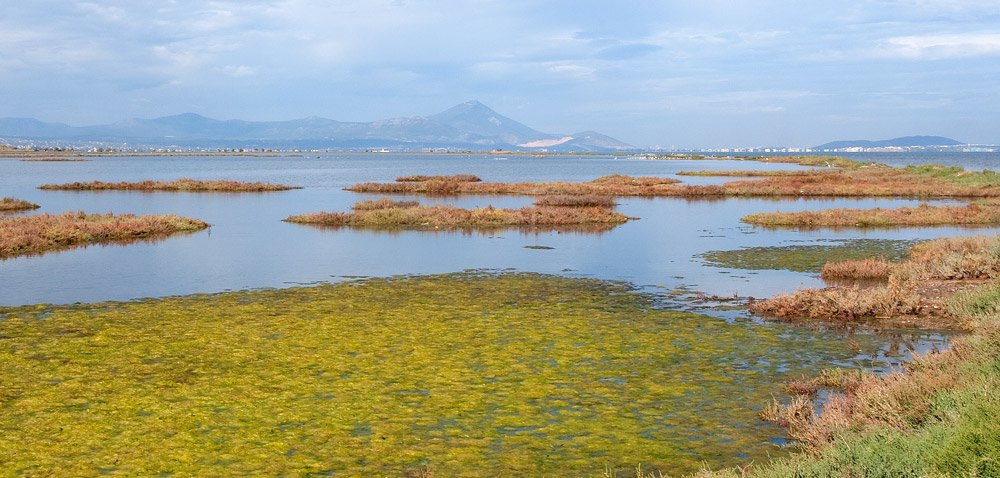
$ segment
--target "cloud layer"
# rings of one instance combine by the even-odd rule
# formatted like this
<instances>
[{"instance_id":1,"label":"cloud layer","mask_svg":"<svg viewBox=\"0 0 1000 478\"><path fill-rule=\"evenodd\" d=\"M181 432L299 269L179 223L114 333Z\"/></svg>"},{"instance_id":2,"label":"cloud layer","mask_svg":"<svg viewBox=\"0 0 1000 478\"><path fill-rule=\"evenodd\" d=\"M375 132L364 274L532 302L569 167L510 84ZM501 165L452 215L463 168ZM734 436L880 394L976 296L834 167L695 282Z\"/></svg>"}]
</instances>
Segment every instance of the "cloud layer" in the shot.
<instances>
[{"instance_id":1,"label":"cloud layer","mask_svg":"<svg viewBox=\"0 0 1000 478\"><path fill-rule=\"evenodd\" d=\"M467 99L477 99L536 128L557 133L594 128L635 144L668 146L809 145L841 138L877 138L913 134L942 134L973 142L1000 142L996 128L1000 113L1000 15L993 1L916 0L829 2L760 1L644 2L347 0L335 2L300 0L263 1L61 2L42 0L6 7L0 26L0 116L31 116L76 124L113 121L133 116L148 117L191 111L219 118L285 119L315 115L357 121L400 115L430 114Z\"/></svg>"}]
</instances>

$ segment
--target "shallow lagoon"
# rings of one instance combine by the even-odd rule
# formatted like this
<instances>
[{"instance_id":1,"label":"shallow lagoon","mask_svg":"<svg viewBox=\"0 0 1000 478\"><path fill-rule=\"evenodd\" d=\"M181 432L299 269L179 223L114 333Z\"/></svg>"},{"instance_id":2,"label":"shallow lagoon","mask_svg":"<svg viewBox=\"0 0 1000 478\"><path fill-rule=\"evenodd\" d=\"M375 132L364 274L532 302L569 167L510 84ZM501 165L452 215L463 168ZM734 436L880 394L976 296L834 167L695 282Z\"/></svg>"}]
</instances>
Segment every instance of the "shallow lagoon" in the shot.
<instances>
[{"instance_id":1,"label":"shallow lagoon","mask_svg":"<svg viewBox=\"0 0 1000 478\"><path fill-rule=\"evenodd\" d=\"M16 474L233 475L331 474L396 476L429 472L441 476L510 475L597 475L607 467L626 471L641 463L646 469L673 473L694 472L705 462L716 469L782 454L780 430L756 418L756 410L779 392L781 382L832 364L865 368L882 343L876 336L864 335L846 342L838 334L742 320L732 321L664 309L655 297L618 283L527 274L462 274L341 283L337 285L75 306L0 308L0 435L5 469Z\"/></svg>"},{"instance_id":2,"label":"shallow lagoon","mask_svg":"<svg viewBox=\"0 0 1000 478\"><path fill-rule=\"evenodd\" d=\"M99 158L81 163L29 163L0 158L0 193L40 203L42 212L178 213L212 222L212 230L151 243L91 247L0 262L0 305L93 302L265 288L280 290L68 307L28 307L6 314L32 318L1 321L5 353L25 355L1 362L8 377L52 376L42 386L5 380L0 400L21 400L25 393L38 395L3 427L18 451L29 454L31 440L58 441L87 470L136 471L128 466L103 463L101 434L122 433L172 451L158 455L160 469L238 464L241 456L261 454L238 466L320 472L351 470L380 473L465 470L478 460L508 471L601 473L603 466L654 465L673 472L695 469L702 460L714 467L738 464L781 452L782 431L757 420L754 409L779 392L782 380L836 365L884 370L916 352L944 345L946 336L925 333L830 330L748 320L740 310L714 310L689 299L703 295L761 297L821 283L813 272L707 266L701 253L756 247L821 244L850 239L910 240L997 232L993 229L771 230L740 224L739 218L751 212L913 204L910 200L619 199L619 212L642 218L602 234L509 231L481 233L324 229L280 222L290 214L344 209L369 196L341 191L344 186L363 181L389 181L400 175L474 173L489 181L589 180L606 174L665 175L696 169L793 169L797 166L725 161L653 161L623 158L375 154L292 157ZM38 191L39 184L91 180L175 179L179 177L281 182L304 186L301 190L262 194L225 194ZM504 388L466 396L476 408L463 418L447 417L446 410L461 409L452 390L431 400L426 373L463 375L458 383L488 383L475 363L492 359L505 371L529 363L536 368L502 377ZM346 356L358 371L370 366L378 374L342 383L316 381L315 370L340 367L327 359ZM517 207L531 203L525 197L413 198L422 202ZM597 402L562 410L549 386L563 381L576 399L586 394ZM447 274L470 269L554 275L476 273L351 284L355 278ZM179 384L165 403L135 404L137 389L170 390L172 381ZM24 435L61 420L78 424L65 438ZM396 355L414 358L417 344L428 344L425 367L411 370ZM323 414L329 397L339 397L351 416ZM318 436L349 447L339 455L312 441ZM264 395L249 405L225 394L234 390ZM169 422L176 434L159 438L152 417ZM122 387L116 403L98 400L103 387ZM563 369L560 356L602 366ZM382 422L397 440L383 445L375 428ZM285 290L294 285L344 281L345 285ZM414 311L426 310L430 322L414 323ZM211 457L183 451L194 442ZM484 329L458 327L482 317ZM199 343L193 329L217 341ZM638 287L638 292L606 280L622 281ZM248 338L262 350L233 342ZM281 334L294 333L295 341L283 343ZM364 389L345 399L342 390ZM682 178L705 183L721 178ZM317 319L302 330L302 317ZM102 359L121 361L110 370ZM466 347L479 343L489 354Z\"/></svg>"},{"instance_id":3,"label":"shallow lagoon","mask_svg":"<svg viewBox=\"0 0 1000 478\"><path fill-rule=\"evenodd\" d=\"M984 229L935 228L870 231L795 231L758 229L738 222L740 217L753 212L841 207L888 207L916 203L908 200L817 200L777 201L758 199L699 200L626 198L619 200L621 213L642 218L603 234L506 232L482 234L477 233L404 231L395 233L324 229L280 222L289 215L327 210L347 210L356 201L374 196L341 191L344 186L364 181L390 181L400 175L474 173L489 181L589 180L611 173L667 176L680 171L702 169L795 169L799 166L739 161L648 160L610 157L350 154L279 157L198 157L100 158L78 163L34 163L0 158L0 195L16 196L42 205L36 212L84 211L126 213L174 213L206 220L214 226L207 232L151 243L87 248L0 262L0 305L88 302L268 287L340 280L344 276L381 276L454 272L469 269L514 270L627 281L665 288L684 286L716 295L766 296L820 283L813 275L780 271L744 271L704 266L698 255L710 251L854 238L917 239L980 233ZM34 188L40 184L93 180L175 179L179 177L277 182L305 186L301 190L261 194L229 194L41 191ZM441 202L468 207L486 206L519 207L531 203L527 197L479 197L439 198L415 197L423 203ZM687 182L721 181L725 178L683 178ZM553 249L531 249L524 246L547 246Z\"/></svg>"}]
</instances>

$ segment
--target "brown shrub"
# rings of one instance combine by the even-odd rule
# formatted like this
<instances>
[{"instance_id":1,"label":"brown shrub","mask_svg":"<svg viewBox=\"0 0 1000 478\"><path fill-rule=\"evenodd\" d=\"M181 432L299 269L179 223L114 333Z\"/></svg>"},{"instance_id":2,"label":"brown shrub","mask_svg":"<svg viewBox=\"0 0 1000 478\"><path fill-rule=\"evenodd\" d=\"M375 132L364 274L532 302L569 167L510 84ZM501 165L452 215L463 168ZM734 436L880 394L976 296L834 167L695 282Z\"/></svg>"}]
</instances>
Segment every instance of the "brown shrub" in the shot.
<instances>
[{"instance_id":1,"label":"brown shrub","mask_svg":"<svg viewBox=\"0 0 1000 478\"><path fill-rule=\"evenodd\" d=\"M838 320L851 321L872 318L884 318L896 316L918 314L922 309L922 301L918 293L905 282L890 280L890 284L883 286L863 287L853 286L818 289L812 288L800 290L792 294L785 294L761 301L756 301L748 306L751 313L790 319Z\"/></svg>"}]
</instances>

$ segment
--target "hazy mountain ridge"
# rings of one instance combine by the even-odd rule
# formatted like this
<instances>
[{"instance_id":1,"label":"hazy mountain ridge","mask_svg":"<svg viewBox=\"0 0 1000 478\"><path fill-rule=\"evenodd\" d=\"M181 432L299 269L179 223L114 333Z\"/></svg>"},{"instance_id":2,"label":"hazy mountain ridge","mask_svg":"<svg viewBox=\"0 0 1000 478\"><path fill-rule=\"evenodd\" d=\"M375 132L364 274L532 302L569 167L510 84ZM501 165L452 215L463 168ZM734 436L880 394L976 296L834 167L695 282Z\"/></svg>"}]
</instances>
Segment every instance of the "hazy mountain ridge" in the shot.
<instances>
[{"instance_id":1,"label":"hazy mountain ridge","mask_svg":"<svg viewBox=\"0 0 1000 478\"><path fill-rule=\"evenodd\" d=\"M845 140L835 141L816 146L811 149L828 150L833 150L849 148L876 148L899 147L921 147L944 146L953 146L960 145L965 143L949 138L940 136L906 136L884 140Z\"/></svg>"},{"instance_id":2,"label":"hazy mountain ridge","mask_svg":"<svg viewBox=\"0 0 1000 478\"><path fill-rule=\"evenodd\" d=\"M319 117L313 117L284 121L218 120L191 113L148 119L135 118L104 125L74 127L60 123L47 123L31 118L0 118L0 138L76 142L118 142L135 146L316 148L363 148L384 147L400 149L441 148L468 149L506 149L568 151L600 151L629 150L635 147L599 133L590 131L571 135L562 135L543 133L498 113L477 101L469 101L427 117L399 117L367 122L345 122ZM534 142L543 142L545 147L526 146Z\"/></svg>"}]
</instances>

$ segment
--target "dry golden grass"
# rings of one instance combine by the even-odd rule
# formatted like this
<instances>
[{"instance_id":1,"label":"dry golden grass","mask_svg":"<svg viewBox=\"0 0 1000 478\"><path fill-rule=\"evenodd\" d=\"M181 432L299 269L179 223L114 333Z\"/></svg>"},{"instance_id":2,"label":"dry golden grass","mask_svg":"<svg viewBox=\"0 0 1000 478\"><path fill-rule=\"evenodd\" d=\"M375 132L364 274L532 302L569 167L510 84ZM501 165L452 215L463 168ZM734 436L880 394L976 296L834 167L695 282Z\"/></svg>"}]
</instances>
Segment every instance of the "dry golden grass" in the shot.
<instances>
[{"instance_id":1,"label":"dry golden grass","mask_svg":"<svg viewBox=\"0 0 1000 478\"><path fill-rule=\"evenodd\" d=\"M0 258L7 258L21 255L36 254L94 243L102 243L161 237L180 232L200 230L209 227L207 223L198 220L171 215L151 215L137 216L129 214L123 215L103 214L86 214L82 212L71 212L57 215L45 214L8 218L0 218Z\"/></svg>"},{"instance_id":2,"label":"dry golden grass","mask_svg":"<svg viewBox=\"0 0 1000 478\"><path fill-rule=\"evenodd\" d=\"M459 181L429 177L425 181L385 183L360 183L346 189L355 192L445 195L473 194L568 195L642 196L653 197L721 197L732 196L755 197L878 197L969 198L1000 197L1000 184L978 176L957 180L954 176L925 173L921 171L883 167L857 167L795 172L723 172L728 174L744 176L759 176L760 179L733 181L720 185L684 185L672 178L638 177L613 175L586 182L497 183Z\"/></svg>"},{"instance_id":3,"label":"dry golden grass","mask_svg":"<svg viewBox=\"0 0 1000 478\"><path fill-rule=\"evenodd\" d=\"M566 207L534 206L515 209L503 209L490 206L478 209L465 209L452 206L408 206L368 209L356 209L352 213L324 212L292 216L284 220L288 222L329 226L380 229L493 229L510 227L553 228L571 228L582 226L612 227L628 221L628 217L604 207Z\"/></svg>"},{"instance_id":4,"label":"dry golden grass","mask_svg":"<svg viewBox=\"0 0 1000 478\"><path fill-rule=\"evenodd\" d=\"M742 220L747 223L766 226L813 227L890 227L913 226L968 225L993 225L1000 224L1000 204L993 202L984 202L961 206L932 206L925 204L915 207L860 209L839 208L816 211L757 213L746 216Z\"/></svg>"},{"instance_id":5,"label":"dry golden grass","mask_svg":"<svg viewBox=\"0 0 1000 478\"><path fill-rule=\"evenodd\" d=\"M824 265L821 271L821 277L826 280L887 280L896 265L881 259L871 258L866 259L842 261L840 262L829 262Z\"/></svg>"},{"instance_id":6,"label":"dry golden grass","mask_svg":"<svg viewBox=\"0 0 1000 478\"><path fill-rule=\"evenodd\" d=\"M19 211L35 209L39 208L39 205L26 201L11 197L0 198L0 211L8 212L13 211Z\"/></svg>"},{"instance_id":7,"label":"dry golden grass","mask_svg":"<svg viewBox=\"0 0 1000 478\"><path fill-rule=\"evenodd\" d=\"M77 182L62 184L48 184L39 186L39 189L48 190L65 190L88 191L113 190L146 191L174 191L197 192L264 192L290 190L300 187L262 182L244 182L224 180L199 180L183 178L178 180L170 181L111 182L98 181L88 182Z\"/></svg>"},{"instance_id":8,"label":"dry golden grass","mask_svg":"<svg viewBox=\"0 0 1000 478\"><path fill-rule=\"evenodd\" d=\"M926 307L917 291L904 281L893 281L891 277L889 284L884 286L852 286L802 289L792 294L785 294L761 301L755 301L748 306L751 313L795 320L807 319L814 320L853 321L869 319L886 319L894 317L918 315L926 313Z\"/></svg>"}]
</instances>

